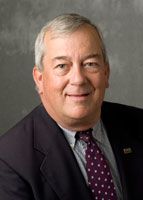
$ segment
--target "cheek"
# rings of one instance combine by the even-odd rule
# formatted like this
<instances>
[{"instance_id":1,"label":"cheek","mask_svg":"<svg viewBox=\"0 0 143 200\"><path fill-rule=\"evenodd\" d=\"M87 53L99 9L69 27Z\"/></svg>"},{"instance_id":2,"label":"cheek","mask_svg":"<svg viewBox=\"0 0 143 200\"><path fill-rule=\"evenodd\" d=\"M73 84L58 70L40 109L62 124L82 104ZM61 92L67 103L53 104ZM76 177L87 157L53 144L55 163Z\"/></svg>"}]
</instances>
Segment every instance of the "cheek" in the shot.
<instances>
[{"instance_id":1,"label":"cheek","mask_svg":"<svg viewBox=\"0 0 143 200\"><path fill-rule=\"evenodd\" d=\"M60 77L54 76L53 74L51 75L49 74L48 76L44 76L43 79L43 87L45 92L48 93L49 97L51 94L51 96L55 96L59 93L60 95L64 89L65 85L64 80Z\"/></svg>"},{"instance_id":2,"label":"cheek","mask_svg":"<svg viewBox=\"0 0 143 200\"><path fill-rule=\"evenodd\" d=\"M107 80L105 75L103 74L99 74L97 75L95 76L97 77L93 77L92 80L92 84L96 89L99 88L105 88L106 86Z\"/></svg>"}]
</instances>

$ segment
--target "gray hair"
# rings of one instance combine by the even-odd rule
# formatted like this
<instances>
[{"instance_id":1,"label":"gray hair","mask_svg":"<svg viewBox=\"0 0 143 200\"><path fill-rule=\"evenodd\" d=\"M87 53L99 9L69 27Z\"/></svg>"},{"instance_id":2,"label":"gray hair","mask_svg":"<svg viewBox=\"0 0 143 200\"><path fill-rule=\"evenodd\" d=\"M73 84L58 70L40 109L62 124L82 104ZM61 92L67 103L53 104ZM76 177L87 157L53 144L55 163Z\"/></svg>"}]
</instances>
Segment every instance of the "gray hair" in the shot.
<instances>
[{"instance_id":1,"label":"gray hair","mask_svg":"<svg viewBox=\"0 0 143 200\"><path fill-rule=\"evenodd\" d=\"M44 38L46 33L49 31L50 31L55 35L53 36L57 36L61 34L66 34L71 33L75 31L81 26L87 24L93 27L96 31L101 41L101 45L104 61L108 63L108 59L105 46L102 35L98 27L91 22L90 20L85 17L81 16L80 15L71 13L72 14L64 14L57 17L47 23L41 30L37 37L35 44L35 63L37 67L41 72L43 68L42 60L43 61L44 54L45 50Z\"/></svg>"}]
</instances>

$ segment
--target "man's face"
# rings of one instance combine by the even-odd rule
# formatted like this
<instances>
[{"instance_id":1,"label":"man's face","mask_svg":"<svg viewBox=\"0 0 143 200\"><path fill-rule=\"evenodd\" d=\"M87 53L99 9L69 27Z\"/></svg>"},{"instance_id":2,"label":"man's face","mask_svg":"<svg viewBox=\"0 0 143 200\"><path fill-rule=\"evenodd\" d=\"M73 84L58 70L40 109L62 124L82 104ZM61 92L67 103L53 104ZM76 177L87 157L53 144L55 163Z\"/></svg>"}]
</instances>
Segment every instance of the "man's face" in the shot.
<instances>
[{"instance_id":1,"label":"man's face","mask_svg":"<svg viewBox=\"0 0 143 200\"><path fill-rule=\"evenodd\" d=\"M87 128L93 126L100 117L101 105L103 100L106 87L108 87L108 80L109 72L108 65L104 61L101 48L101 43L98 35L93 28L88 25L84 25L74 32L70 34L63 35L56 37L52 37L51 33L48 32L45 36L45 40L44 40L46 48L45 55L43 59L43 65L44 67L42 72L38 71L36 67L34 68L33 73L34 78L37 85L38 86L41 99L46 109L53 119L62 126L69 129L75 130L79 130Z\"/></svg>"}]
</instances>

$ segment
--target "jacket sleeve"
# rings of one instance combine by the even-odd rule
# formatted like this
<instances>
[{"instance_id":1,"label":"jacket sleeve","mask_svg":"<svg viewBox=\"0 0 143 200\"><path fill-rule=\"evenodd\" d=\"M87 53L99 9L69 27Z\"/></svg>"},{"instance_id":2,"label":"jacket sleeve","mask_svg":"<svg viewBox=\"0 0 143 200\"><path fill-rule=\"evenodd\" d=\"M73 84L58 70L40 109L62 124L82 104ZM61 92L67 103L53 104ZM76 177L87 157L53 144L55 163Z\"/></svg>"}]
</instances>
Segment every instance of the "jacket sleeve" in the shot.
<instances>
[{"instance_id":1,"label":"jacket sleeve","mask_svg":"<svg viewBox=\"0 0 143 200\"><path fill-rule=\"evenodd\" d=\"M29 186L26 183L9 165L2 160L0 158L0 199L3 200L34 200L32 193Z\"/></svg>"}]
</instances>

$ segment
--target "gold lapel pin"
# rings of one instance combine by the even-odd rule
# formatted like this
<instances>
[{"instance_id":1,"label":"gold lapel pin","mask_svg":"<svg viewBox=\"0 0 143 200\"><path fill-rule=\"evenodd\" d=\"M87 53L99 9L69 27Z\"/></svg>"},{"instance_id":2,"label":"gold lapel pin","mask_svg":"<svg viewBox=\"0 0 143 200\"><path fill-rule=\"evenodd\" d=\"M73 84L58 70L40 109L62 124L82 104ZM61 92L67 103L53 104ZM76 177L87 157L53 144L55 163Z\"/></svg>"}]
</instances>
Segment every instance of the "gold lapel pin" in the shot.
<instances>
[{"instance_id":1,"label":"gold lapel pin","mask_svg":"<svg viewBox=\"0 0 143 200\"><path fill-rule=\"evenodd\" d=\"M128 148L124 148L123 150L124 154L128 154L132 153L132 149L130 147Z\"/></svg>"}]
</instances>

